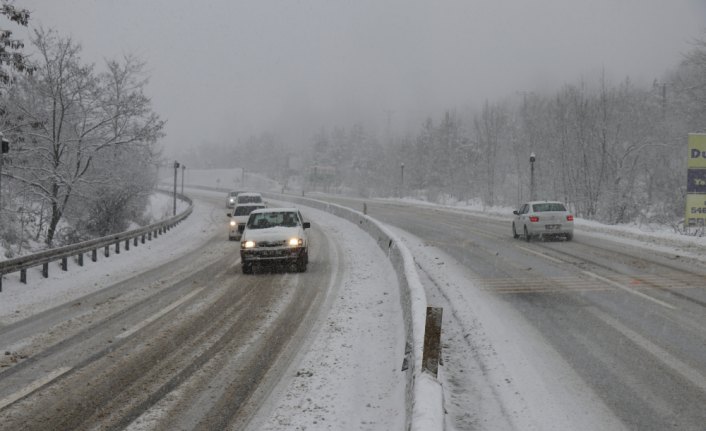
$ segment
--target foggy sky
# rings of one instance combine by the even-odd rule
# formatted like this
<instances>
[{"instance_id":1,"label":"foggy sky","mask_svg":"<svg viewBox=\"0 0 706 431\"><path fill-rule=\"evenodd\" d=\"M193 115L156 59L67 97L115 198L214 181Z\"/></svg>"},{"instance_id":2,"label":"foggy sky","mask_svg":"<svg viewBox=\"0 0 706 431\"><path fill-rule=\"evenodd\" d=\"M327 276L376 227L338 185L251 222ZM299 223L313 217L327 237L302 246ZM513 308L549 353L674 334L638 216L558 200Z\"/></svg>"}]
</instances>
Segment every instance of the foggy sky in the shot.
<instances>
[{"instance_id":1,"label":"foggy sky","mask_svg":"<svg viewBox=\"0 0 706 431\"><path fill-rule=\"evenodd\" d=\"M649 85L678 63L694 38L706 36L706 0L435 0L423 1L401 0L258 0L246 1L224 0L17 0L16 5L32 10L30 26L42 25L71 36L82 44L84 61L98 64L130 52L147 61L151 80L147 90L156 111L168 121L164 143L167 153L207 142L233 142L269 130L294 144L301 144L323 127L346 126L359 122L374 130L381 130L389 121L394 132L417 131L424 116L438 117L446 109L465 109L527 91L551 91L580 79L597 80L603 69L611 83L629 77L636 83Z\"/></svg>"}]
</instances>

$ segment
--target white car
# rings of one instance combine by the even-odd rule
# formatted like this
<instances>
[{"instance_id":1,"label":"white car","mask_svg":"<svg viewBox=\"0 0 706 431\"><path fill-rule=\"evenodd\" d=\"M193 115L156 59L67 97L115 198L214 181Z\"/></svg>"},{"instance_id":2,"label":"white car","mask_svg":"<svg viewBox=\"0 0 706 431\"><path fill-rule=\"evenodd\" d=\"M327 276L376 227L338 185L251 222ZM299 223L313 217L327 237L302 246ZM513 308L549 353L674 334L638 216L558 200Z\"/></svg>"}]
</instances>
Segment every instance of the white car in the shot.
<instances>
[{"instance_id":1,"label":"white car","mask_svg":"<svg viewBox=\"0 0 706 431\"><path fill-rule=\"evenodd\" d=\"M298 208L267 208L253 211L250 215L241 239L241 257L242 273L247 274L253 273L253 264L293 264L298 272L305 272L308 264L308 247L309 243L306 229L310 228L310 222L305 222Z\"/></svg>"},{"instance_id":2,"label":"white car","mask_svg":"<svg viewBox=\"0 0 706 431\"><path fill-rule=\"evenodd\" d=\"M532 201L524 204L517 210L513 211L514 217L512 224L512 230L513 238L518 238L523 235L525 240L529 242L533 238L562 237L569 241L573 239L574 218L563 203L556 201Z\"/></svg>"},{"instance_id":3,"label":"white car","mask_svg":"<svg viewBox=\"0 0 706 431\"><path fill-rule=\"evenodd\" d=\"M226 199L226 208L233 208L236 204L236 200L239 193L242 193L239 191L231 191L227 194Z\"/></svg>"},{"instance_id":4,"label":"white car","mask_svg":"<svg viewBox=\"0 0 706 431\"><path fill-rule=\"evenodd\" d=\"M229 225L229 240L240 240L250 214L254 210L265 208L265 204L242 204L240 205L236 205L232 213L227 213L230 218Z\"/></svg>"}]
</instances>

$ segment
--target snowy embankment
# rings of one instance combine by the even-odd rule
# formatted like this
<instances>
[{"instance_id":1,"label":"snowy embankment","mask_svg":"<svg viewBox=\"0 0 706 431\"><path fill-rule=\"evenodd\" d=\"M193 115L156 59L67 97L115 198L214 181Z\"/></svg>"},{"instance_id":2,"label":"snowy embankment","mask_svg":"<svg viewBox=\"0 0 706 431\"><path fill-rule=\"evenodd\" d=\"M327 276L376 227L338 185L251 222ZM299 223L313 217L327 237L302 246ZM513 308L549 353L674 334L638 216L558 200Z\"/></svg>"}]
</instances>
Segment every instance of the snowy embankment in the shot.
<instances>
[{"instance_id":1,"label":"snowy embankment","mask_svg":"<svg viewBox=\"0 0 706 431\"><path fill-rule=\"evenodd\" d=\"M175 229L159 237L117 255L113 254L107 259L99 252L98 262L94 263L88 260L84 266L78 266L70 259L68 271L61 271L58 261L50 264L49 277L45 279L41 274L41 267L28 269L27 284L20 283L20 273L11 273L3 276L3 289L0 295L0 325L11 323L109 286L151 268L172 260L189 252L190 248L181 246L187 244L195 246L204 242L214 233L214 229L223 227L210 223L210 211L203 205L195 205L193 213ZM171 197L158 193L153 195L147 210L154 221L172 217L173 201ZM177 201L177 212L185 211L188 205L181 201Z\"/></svg>"}]
</instances>

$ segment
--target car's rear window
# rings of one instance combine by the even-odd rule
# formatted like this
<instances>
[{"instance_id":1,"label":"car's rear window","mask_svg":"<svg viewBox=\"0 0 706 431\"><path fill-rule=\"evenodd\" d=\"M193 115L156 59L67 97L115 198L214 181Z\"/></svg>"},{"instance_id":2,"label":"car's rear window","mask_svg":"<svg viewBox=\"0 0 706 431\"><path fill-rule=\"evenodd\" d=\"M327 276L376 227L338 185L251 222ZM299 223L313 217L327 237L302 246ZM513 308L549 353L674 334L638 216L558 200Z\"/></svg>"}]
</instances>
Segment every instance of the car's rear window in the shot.
<instances>
[{"instance_id":1,"label":"car's rear window","mask_svg":"<svg viewBox=\"0 0 706 431\"><path fill-rule=\"evenodd\" d=\"M263 201L262 200L261 196L255 195L238 195L238 203L260 203Z\"/></svg>"},{"instance_id":2,"label":"car's rear window","mask_svg":"<svg viewBox=\"0 0 706 431\"><path fill-rule=\"evenodd\" d=\"M247 205L243 206L238 206L236 207L233 215L236 216L242 216L250 214L253 210L257 209L262 208L262 206L252 205Z\"/></svg>"},{"instance_id":3,"label":"car's rear window","mask_svg":"<svg viewBox=\"0 0 706 431\"><path fill-rule=\"evenodd\" d=\"M299 220L296 213L287 211L288 212L268 212L251 214L247 224L247 229L258 229L269 228L279 226L293 227L299 225Z\"/></svg>"},{"instance_id":4,"label":"car's rear window","mask_svg":"<svg viewBox=\"0 0 706 431\"><path fill-rule=\"evenodd\" d=\"M562 211L567 211L564 205L560 203L540 203L538 204L533 204L533 211L536 212Z\"/></svg>"}]
</instances>

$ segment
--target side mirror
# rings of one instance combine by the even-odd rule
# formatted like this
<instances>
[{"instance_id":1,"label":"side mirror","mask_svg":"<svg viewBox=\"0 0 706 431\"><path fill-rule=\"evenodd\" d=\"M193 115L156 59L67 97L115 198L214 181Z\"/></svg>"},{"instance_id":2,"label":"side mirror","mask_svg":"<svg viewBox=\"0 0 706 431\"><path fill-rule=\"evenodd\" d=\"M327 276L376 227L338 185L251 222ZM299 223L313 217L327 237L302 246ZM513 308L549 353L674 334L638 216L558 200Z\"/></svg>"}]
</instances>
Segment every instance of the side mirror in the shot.
<instances>
[{"instance_id":1,"label":"side mirror","mask_svg":"<svg viewBox=\"0 0 706 431\"><path fill-rule=\"evenodd\" d=\"M306 229L310 228L310 222L303 222L303 228Z\"/></svg>"},{"instance_id":2,"label":"side mirror","mask_svg":"<svg viewBox=\"0 0 706 431\"><path fill-rule=\"evenodd\" d=\"M230 217L233 215L229 212L228 214L227 212L227 216Z\"/></svg>"},{"instance_id":3,"label":"side mirror","mask_svg":"<svg viewBox=\"0 0 706 431\"><path fill-rule=\"evenodd\" d=\"M516 210L514 210L513 213L515 215L519 215L518 211Z\"/></svg>"}]
</instances>

